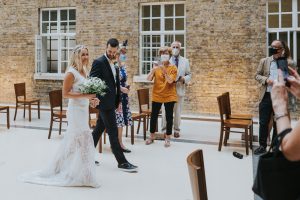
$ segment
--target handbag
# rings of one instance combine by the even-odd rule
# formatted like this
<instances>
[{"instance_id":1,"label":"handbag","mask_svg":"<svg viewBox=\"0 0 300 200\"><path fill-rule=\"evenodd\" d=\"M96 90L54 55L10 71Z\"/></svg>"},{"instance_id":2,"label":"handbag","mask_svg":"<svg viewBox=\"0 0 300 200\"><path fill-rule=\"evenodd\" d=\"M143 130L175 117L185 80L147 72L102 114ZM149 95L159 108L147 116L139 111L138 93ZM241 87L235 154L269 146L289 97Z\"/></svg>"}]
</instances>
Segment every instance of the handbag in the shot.
<instances>
[{"instance_id":1,"label":"handbag","mask_svg":"<svg viewBox=\"0 0 300 200\"><path fill-rule=\"evenodd\" d=\"M300 199L300 161L291 161L287 160L283 154L279 149L282 141L286 134L288 134L292 129L289 128L279 133L273 141L270 148L267 153L264 154L259 157L257 172L252 189L258 196L265 200L296 200Z\"/></svg>"}]
</instances>

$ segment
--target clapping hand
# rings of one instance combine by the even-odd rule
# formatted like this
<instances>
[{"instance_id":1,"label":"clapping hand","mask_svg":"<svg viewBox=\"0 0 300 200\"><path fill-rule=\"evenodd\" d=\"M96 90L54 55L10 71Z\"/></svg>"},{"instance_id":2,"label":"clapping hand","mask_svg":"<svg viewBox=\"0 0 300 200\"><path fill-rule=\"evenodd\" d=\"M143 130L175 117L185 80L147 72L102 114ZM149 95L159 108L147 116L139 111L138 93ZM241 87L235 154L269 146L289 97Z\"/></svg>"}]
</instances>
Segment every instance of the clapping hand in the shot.
<instances>
[{"instance_id":1,"label":"clapping hand","mask_svg":"<svg viewBox=\"0 0 300 200\"><path fill-rule=\"evenodd\" d=\"M290 84L290 88L289 86L288 91L290 91L293 95L299 99L300 97L300 77L296 70L292 69L294 68L289 67L290 74L291 74L287 79L287 80Z\"/></svg>"},{"instance_id":2,"label":"clapping hand","mask_svg":"<svg viewBox=\"0 0 300 200\"><path fill-rule=\"evenodd\" d=\"M285 81L284 80L282 71L279 68L278 73L278 80L274 80L271 94L272 101L274 112L275 113L285 113L287 112L288 98L287 89L285 85Z\"/></svg>"}]
</instances>

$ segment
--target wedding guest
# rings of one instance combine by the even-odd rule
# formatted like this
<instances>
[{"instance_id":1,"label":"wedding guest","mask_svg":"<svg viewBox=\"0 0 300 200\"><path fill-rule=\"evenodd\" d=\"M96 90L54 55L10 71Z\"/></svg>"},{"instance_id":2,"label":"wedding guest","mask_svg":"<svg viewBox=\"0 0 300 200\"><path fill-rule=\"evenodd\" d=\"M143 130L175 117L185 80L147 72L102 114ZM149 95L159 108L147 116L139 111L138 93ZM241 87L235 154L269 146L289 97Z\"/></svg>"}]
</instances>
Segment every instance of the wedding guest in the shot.
<instances>
[{"instance_id":1,"label":"wedding guest","mask_svg":"<svg viewBox=\"0 0 300 200\"><path fill-rule=\"evenodd\" d=\"M292 130L291 125L290 118L288 112L288 91L292 93L296 98L300 99L300 76L295 70L290 67L291 76L288 77L287 80L290 84L290 87L286 87L284 79L281 70L279 72L279 76L278 81L276 80L274 81L272 90L271 95L273 107L274 110L278 133L285 131L289 132L283 139L281 145L281 149L286 158L291 161L300 161L300 119Z\"/></svg>"},{"instance_id":2,"label":"wedding guest","mask_svg":"<svg viewBox=\"0 0 300 200\"><path fill-rule=\"evenodd\" d=\"M130 86L127 84L127 80L128 76L127 77L126 62L126 58L127 60L126 54L126 50L127 46L124 45L125 41L122 46L121 44L120 46L120 50L116 55L116 60L117 60L116 64L119 69L120 87L121 92L121 96L122 110L120 110L116 109L116 116L118 131L118 138L123 152L128 153L132 152L130 151L132 150L127 149L123 143L122 139L123 127L126 126L130 126L132 125L132 121L131 112L129 105L129 99L128 95Z\"/></svg>"},{"instance_id":3,"label":"wedding guest","mask_svg":"<svg viewBox=\"0 0 300 200\"><path fill-rule=\"evenodd\" d=\"M155 137L155 132L157 124L157 120L159 112L161 107L163 103L165 108L166 122L166 134L164 147L170 147L170 137L172 133L173 117L173 111L174 105L177 100L176 87L175 82L177 75L177 67L169 62L170 58L172 54L172 49L168 47L161 47L159 50L161 64L154 64L152 69L147 76L147 80L152 81L154 78L154 82L152 94L152 109L150 121L150 137L146 141L146 145L153 144Z\"/></svg>"},{"instance_id":4,"label":"wedding guest","mask_svg":"<svg viewBox=\"0 0 300 200\"><path fill-rule=\"evenodd\" d=\"M180 130L182 106L183 106L184 98L185 94L186 86L191 80L191 75L189 63L188 59L184 57L180 56L181 44L179 41L175 41L171 44L172 52L172 56L170 60L170 63L176 66L178 71L176 79L176 85L177 101L174 106L174 137L176 138L180 137ZM166 120L165 116L164 109L162 109L162 132L165 132L166 128Z\"/></svg>"}]
</instances>

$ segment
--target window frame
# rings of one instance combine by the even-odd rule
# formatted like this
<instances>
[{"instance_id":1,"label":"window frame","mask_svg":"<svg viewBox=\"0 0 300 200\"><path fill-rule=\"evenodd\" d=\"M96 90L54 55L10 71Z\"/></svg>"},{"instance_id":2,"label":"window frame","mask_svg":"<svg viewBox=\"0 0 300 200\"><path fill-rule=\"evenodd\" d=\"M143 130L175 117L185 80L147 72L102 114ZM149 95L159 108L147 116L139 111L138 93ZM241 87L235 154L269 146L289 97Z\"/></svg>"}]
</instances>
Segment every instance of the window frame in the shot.
<instances>
[{"instance_id":1,"label":"window frame","mask_svg":"<svg viewBox=\"0 0 300 200\"><path fill-rule=\"evenodd\" d=\"M149 49L151 53L152 49L156 49L158 48L153 48L152 43L152 36L157 35L161 36L160 37L160 46L164 45L165 43L165 36L167 35L171 35L174 37L177 35L183 35L184 39L184 47L182 48L184 51L184 56L186 55L186 51L187 47L186 42L186 2L184 1L176 1L171 2L164 2L144 3L140 3L139 10L139 47L140 45L139 54L139 75L134 77L134 82L147 82L146 80L147 74L143 74L143 63L147 63L150 62L151 69L152 67L152 57L150 54L150 61L146 62L148 61L143 60L143 50L145 49ZM174 14L173 12L173 16L169 16L165 17L165 6L167 5L171 5L175 6L177 4L183 4L184 8L184 15L182 16L176 16L175 12ZM177 18L184 19L184 29L182 30L176 30L175 27L176 25L174 20L173 26L173 30L165 30L165 19L169 19L168 18L176 20L175 19ZM152 14L148 17L144 17L142 16L143 12L142 10L144 6L150 6L150 12L151 14L152 12L152 6L156 6L154 5L159 5L160 7L160 16L158 17L152 17ZM151 30L152 24L152 19L159 19L160 21L160 30L158 31L153 31ZM142 24L143 19L149 19L150 21L150 30L148 31L143 31L143 22ZM151 46L147 48L143 47L143 36L150 36L150 42Z\"/></svg>"},{"instance_id":2,"label":"window frame","mask_svg":"<svg viewBox=\"0 0 300 200\"><path fill-rule=\"evenodd\" d=\"M69 38L74 38L76 43L76 14L77 12L76 7L59 7L57 8L43 8L39 9L39 35L36 35L35 40L35 66L35 70L34 79L57 80L63 80L65 72L62 72L62 62L64 61L61 56L62 54L62 50L69 47ZM58 57L57 64L57 73L42 72L41 68L47 68L47 58L46 59L46 63L42 62L45 56L47 57L48 51L46 48L46 52L43 52L42 45L42 37L57 37L58 41L57 42L57 59ZM52 22L56 22L57 32L53 33L43 33L43 24L46 23L50 24ZM75 23L75 32L68 32L69 30L65 33L61 31L61 23L66 21L70 29L69 23ZM68 10L67 20L61 20L61 10ZM50 16L50 11L57 11L57 16L56 21L51 21ZM75 20L69 20L69 10L75 10ZM43 11L49 11L49 18L47 21L43 21ZM66 47L62 47L62 37L68 37L68 43ZM49 24L49 28L51 27Z\"/></svg>"}]
</instances>

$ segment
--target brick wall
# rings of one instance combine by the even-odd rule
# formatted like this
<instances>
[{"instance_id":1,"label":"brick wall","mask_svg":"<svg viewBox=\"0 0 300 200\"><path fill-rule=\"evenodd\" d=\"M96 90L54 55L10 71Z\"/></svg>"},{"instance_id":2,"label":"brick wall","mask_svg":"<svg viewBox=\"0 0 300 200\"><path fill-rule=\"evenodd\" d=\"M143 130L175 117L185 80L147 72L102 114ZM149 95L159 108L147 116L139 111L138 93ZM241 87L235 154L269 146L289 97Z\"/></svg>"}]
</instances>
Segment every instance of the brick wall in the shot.
<instances>
[{"instance_id":1,"label":"brick wall","mask_svg":"<svg viewBox=\"0 0 300 200\"><path fill-rule=\"evenodd\" d=\"M230 92L232 104L232 110L238 112L249 112L257 114L257 84L253 77L259 60L265 56L266 36L265 32L266 22L265 17L266 13L266 2L255 0L238 0L234 1L224 0L186 0L186 54L190 62L192 73L192 81L188 88L183 112L187 114L218 114L218 110L216 97L226 91ZM39 8L58 7L76 7L76 37L77 43L86 44L89 48L91 61L104 53L107 39L111 37L115 37L122 41L129 38L128 65L129 83L132 87L131 98L132 109L137 109L137 97L135 89L145 87L152 87L151 83L133 83L133 76L139 74L139 4L147 2L159 2L151 0L122 0L116 1L104 0L50 1L18 0L18 4L14 1L0 1L0 54L0 78L1 90L0 103L14 103L13 83L25 81L27 85L27 91L34 97L41 97L43 104L48 104L48 91L61 87L62 81L34 80L34 36L39 33Z\"/></svg>"}]
</instances>

